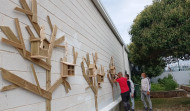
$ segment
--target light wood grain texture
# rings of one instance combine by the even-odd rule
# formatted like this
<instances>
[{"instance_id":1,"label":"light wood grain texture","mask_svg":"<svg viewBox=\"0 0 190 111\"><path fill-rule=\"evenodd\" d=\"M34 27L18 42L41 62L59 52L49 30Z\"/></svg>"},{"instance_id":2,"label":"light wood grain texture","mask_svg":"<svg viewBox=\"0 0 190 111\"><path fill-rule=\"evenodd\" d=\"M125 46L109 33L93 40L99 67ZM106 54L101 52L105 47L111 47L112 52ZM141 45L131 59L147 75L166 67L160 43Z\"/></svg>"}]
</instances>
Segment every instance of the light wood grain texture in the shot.
<instances>
[{"instance_id":1,"label":"light wood grain texture","mask_svg":"<svg viewBox=\"0 0 190 111\"><path fill-rule=\"evenodd\" d=\"M29 26L28 25L25 27L30 36L30 39L35 39L35 37Z\"/></svg>"},{"instance_id":2,"label":"light wood grain texture","mask_svg":"<svg viewBox=\"0 0 190 111\"><path fill-rule=\"evenodd\" d=\"M0 91L2 92L14 89L18 88L20 86L18 86L14 84L6 86L4 86Z\"/></svg>"},{"instance_id":3,"label":"light wood grain texture","mask_svg":"<svg viewBox=\"0 0 190 111\"><path fill-rule=\"evenodd\" d=\"M15 20L15 22L18 34L21 44L23 48L22 47L23 50L23 54L25 58L26 56L26 50L23 38L20 26L18 18L13 19Z\"/></svg>"},{"instance_id":4,"label":"light wood grain texture","mask_svg":"<svg viewBox=\"0 0 190 111\"><path fill-rule=\"evenodd\" d=\"M55 40L55 45L58 45L65 41L65 37L63 36L59 38L60 39Z\"/></svg>"},{"instance_id":5,"label":"light wood grain texture","mask_svg":"<svg viewBox=\"0 0 190 111\"><path fill-rule=\"evenodd\" d=\"M25 80L10 72L2 68L1 71L2 69L2 75L3 79L4 79L16 85L17 85L22 88L29 91L41 96L47 99L51 99L51 95L52 96L50 92L46 91L47 90L40 89L42 93L42 95L39 93L38 88L37 86Z\"/></svg>"},{"instance_id":6,"label":"light wood grain texture","mask_svg":"<svg viewBox=\"0 0 190 111\"><path fill-rule=\"evenodd\" d=\"M34 14L30 11L17 7L13 10L15 10L29 15L33 15Z\"/></svg>"},{"instance_id":7,"label":"light wood grain texture","mask_svg":"<svg viewBox=\"0 0 190 111\"><path fill-rule=\"evenodd\" d=\"M32 13L33 13L32 17L32 21L36 23L38 23L37 14L37 1L36 0L32 0Z\"/></svg>"},{"instance_id":8,"label":"light wood grain texture","mask_svg":"<svg viewBox=\"0 0 190 111\"><path fill-rule=\"evenodd\" d=\"M39 83L35 70L33 64L31 64L32 71L37 85L39 93L40 93L41 96L42 94L41 89Z\"/></svg>"},{"instance_id":9,"label":"light wood grain texture","mask_svg":"<svg viewBox=\"0 0 190 111\"><path fill-rule=\"evenodd\" d=\"M22 49L23 48L22 45L15 42L14 41L3 38L1 40L2 42L17 48Z\"/></svg>"},{"instance_id":10,"label":"light wood grain texture","mask_svg":"<svg viewBox=\"0 0 190 111\"><path fill-rule=\"evenodd\" d=\"M50 46L49 45L48 56L49 61L50 60L52 55L52 52L54 47L55 41L57 31L57 27L58 26L54 25L53 30L51 37Z\"/></svg>"},{"instance_id":11,"label":"light wood grain texture","mask_svg":"<svg viewBox=\"0 0 190 111\"><path fill-rule=\"evenodd\" d=\"M38 35L39 37L40 35L40 28L39 24L32 21L32 16L31 15L27 15L27 16L34 28ZM27 3L26 4L26 0L20 0L20 3L23 8L24 9L30 11L31 11Z\"/></svg>"},{"instance_id":12,"label":"light wood grain texture","mask_svg":"<svg viewBox=\"0 0 190 111\"><path fill-rule=\"evenodd\" d=\"M27 51L26 50L26 55L25 59L26 59L44 68L47 70L50 70L51 69L51 65L50 65L42 60L32 59L31 57L31 53ZM6 35L8 39L15 42L19 44L21 44L21 43L17 38L9 27L5 26L0 26L0 28L5 35ZM19 55L23 56L23 52L22 49L17 48L17 51L21 54Z\"/></svg>"},{"instance_id":13,"label":"light wood grain texture","mask_svg":"<svg viewBox=\"0 0 190 111\"><path fill-rule=\"evenodd\" d=\"M50 27L51 31L53 31L53 26L49 16L47 16L48 23Z\"/></svg>"},{"instance_id":14,"label":"light wood grain texture","mask_svg":"<svg viewBox=\"0 0 190 111\"><path fill-rule=\"evenodd\" d=\"M63 81L62 77L61 77L47 90L52 93L55 91L55 90Z\"/></svg>"}]
</instances>

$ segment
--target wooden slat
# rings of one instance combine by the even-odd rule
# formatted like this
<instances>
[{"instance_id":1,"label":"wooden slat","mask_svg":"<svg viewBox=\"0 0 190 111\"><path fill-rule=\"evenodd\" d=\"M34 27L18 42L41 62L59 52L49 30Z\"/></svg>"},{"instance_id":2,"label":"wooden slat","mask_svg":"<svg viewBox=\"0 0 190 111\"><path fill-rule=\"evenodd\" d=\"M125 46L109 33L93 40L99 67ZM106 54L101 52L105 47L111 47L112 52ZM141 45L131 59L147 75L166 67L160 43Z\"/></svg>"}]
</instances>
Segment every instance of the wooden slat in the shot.
<instances>
[{"instance_id":1,"label":"wooden slat","mask_svg":"<svg viewBox=\"0 0 190 111\"><path fill-rule=\"evenodd\" d=\"M53 31L53 26L49 16L47 16L48 21L51 31Z\"/></svg>"},{"instance_id":2,"label":"wooden slat","mask_svg":"<svg viewBox=\"0 0 190 111\"><path fill-rule=\"evenodd\" d=\"M55 43L54 47L66 48L65 47L64 45L56 45Z\"/></svg>"},{"instance_id":3,"label":"wooden slat","mask_svg":"<svg viewBox=\"0 0 190 111\"><path fill-rule=\"evenodd\" d=\"M14 84L6 86L5 86L1 89L1 93L2 92L14 89L18 88L20 86L18 86Z\"/></svg>"},{"instance_id":4,"label":"wooden slat","mask_svg":"<svg viewBox=\"0 0 190 111\"><path fill-rule=\"evenodd\" d=\"M65 88L66 93L70 92L68 91L72 89L71 88L70 84L64 79L66 78L63 78L63 82L62 83Z\"/></svg>"},{"instance_id":5,"label":"wooden slat","mask_svg":"<svg viewBox=\"0 0 190 111\"><path fill-rule=\"evenodd\" d=\"M37 20L38 22L37 17L37 1L36 0L32 0L32 13L33 13L32 17L32 21L36 23L38 23Z\"/></svg>"},{"instance_id":6,"label":"wooden slat","mask_svg":"<svg viewBox=\"0 0 190 111\"><path fill-rule=\"evenodd\" d=\"M65 37L63 36L59 38L60 39L55 40L55 45L58 45L62 43L63 41L64 43Z\"/></svg>"},{"instance_id":7,"label":"wooden slat","mask_svg":"<svg viewBox=\"0 0 190 111\"><path fill-rule=\"evenodd\" d=\"M50 45L48 51L48 60L50 60L52 55L52 52L54 47L55 41L57 30L57 26L55 24L53 30L51 37Z\"/></svg>"},{"instance_id":8,"label":"wooden slat","mask_svg":"<svg viewBox=\"0 0 190 111\"><path fill-rule=\"evenodd\" d=\"M23 48L22 45L10 40L3 38L1 40L2 42L15 47L21 49Z\"/></svg>"},{"instance_id":9,"label":"wooden slat","mask_svg":"<svg viewBox=\"0 0 190 111\"><path fill-rule=\"evenodd\" d=\"M48 64L42 60L34 59L31 58L31 53L27 51L26 50L26 55L25 59L26 59L44 68L47 70L50 70L51 69L51 65ZM7 37L8 39L17 43L20 44L20 42L9 27L4 26L0 26L0 27L3 32ZM22 50L17 48L17 51L21 54L19 55L23 56L23 51Z\"/></svg>"},{"instance_id":10,"label":"wooden slat","mask_svg":"<svg viewBox=\"0 0 190 111\"><path fill-rule=\"evenodd\" d=\"M33 64L31 64L32 71L37 85L39 93L40 93L41 96L42 94L41 89L39 83L35 70Z\"/></svg>"},{"instance_id":11,"label":"wooden slat","mask_svg":"<svg viewBox=\"0 0 190 111\"><path fill-rule=\"evenodd\" d=\"M34 14L30 11L17 7L13 10L15 10L29 15L33 15Z\"/></svg>"},{"instance_id":12,"label":"wooden slat","mask_svg":"<svg viewBox=\"0 0 190 111\"><path fill-rule=\"evenodd\" d=\"M23 48L22 47L23 50L23 54L25 58L26 56L26 50L23 38L20 26L18 19L18 18L13 19L15 20L15 22L18 34L19 38L21 42L21 44Z\"/></svg>"},{"instance_id":13,"label":"wooden slat","mask_svg":"<svg viewBox=\"0 0 190 111\"><path fill-rule=\"evenodd\" d=\"M25 80L10 72L2 68L1 71L2 69L2 75L3 79L4 79L16 85L17 85L22 88L29 91L34 93L43 97L47 99L51 99L52 95L51 93L45 90L41 89L40 89L42 93L42 95L40 95L39 90L38 92L38 87L35 85Z\"/></svg>"},{"instance_id":14,"label":"wooden slat","mask_svg":"<svg viewBox=\"0 0 190 111\"><path fill-rule=\"evenodd\" d=\"M36 39L33 33L28 25L25 27L29 34L31 38L32 39Z\"/></svg>"},{"instance_id":15,"label":"wooden slat","mask_svg":"<svg viewBox=\"0 0 190 111\"><path fill-rule=\"evenodd\" d=\"M62 77L61 77L47 90L52 93L55 91L55 90L63 81Z\"/></svg>"},{"instance_id":16,"label":"wooden slat","mask_svg":"<svg viewBox=\"0 0 190 111\"><path fill-rule=\"evenodd\" d=\"M27 15L27 16L29 19L31 23L36 31L38 35L39 37L40 35L40 28L39 24L32 21L32 16L31 15ZM27 3L26 4L26 0L20 0L20 3L23 8L23 9L31 11Z\"/></svg>"}]
</instances>

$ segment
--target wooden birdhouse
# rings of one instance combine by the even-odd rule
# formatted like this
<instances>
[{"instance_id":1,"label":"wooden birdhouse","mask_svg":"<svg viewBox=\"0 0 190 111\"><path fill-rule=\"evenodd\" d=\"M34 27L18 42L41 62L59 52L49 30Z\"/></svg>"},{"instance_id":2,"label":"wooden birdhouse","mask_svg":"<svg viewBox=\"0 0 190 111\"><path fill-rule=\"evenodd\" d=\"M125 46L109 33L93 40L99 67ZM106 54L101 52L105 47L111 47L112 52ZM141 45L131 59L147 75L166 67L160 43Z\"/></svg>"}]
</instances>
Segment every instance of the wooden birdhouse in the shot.
<instances>
[{"instance_id":1,"label":"wooden birdhouse","mask_svg":"<svg viewBox=\"0 0 190 111\"><path fill-rule=\"evenodd\" d=\"M73 64L66 62L61 61L61 76L63 77L74 76L75 74L75 64Z\"/></svg>"},{"instance_id":2,"label":"wooden birdhouse","mask_svg":"<svg viewBox=\"0 0 190 111\"><path fill-rule=\"evenodd\" d=\"M100 83L104 82L104 78L105 74L104 69L101 65L101 70L100 72L100 68L99 68L97 76L97 80L99 84Z\"/></svg>"},{"instance_id":3,"label":"wooden birdhouse","mask_svg":"<svg viewBox=\"0 0 190 111\"><path fill-rule=\"evenodd\" d=\"M48 56L48 50L50 43L47 39L45 39L43 40L43 44L42 48L40 48L41 42L42 42L40 38L35 38L30 40L31 44L31 58L41 59L42 58L47 58Z\"/></svg>"},{"instance_id":4,"label":"wooden birdhouse","mask_svg":"<svg viewBox=\"0 0 190 111\"><path fill-rule=\"evenodd\" d=\"M116 71L115 66L111 66L110 69L110 73L112 74L116 74Z\"/></svg>"},{"instance_id":5,"label":"wooden birdhouse","mask_svg":"<svg viewBox=\"0 0 190 111\"><path fill-rule=\"evenodd\" d=\"M78 52L75 52L74 46L73 48L73 63L66 62L67 59L66 58L65 56L65 58L65 59L61 59L61 76L64 77L74 76L75 74L75 67L78 54ZM66 55L64 55L67 56L67 52Z\"/></svg>"},{"instance_id":6,"label":"wooden birdhouse","mask_svg":"<svg viewBox=\"0 0 190 111\"><path fill-rule=\"evenodd\" d=\"M96 64L90 64L88 70L89 68L89 77L95 77L97 72L97 68Z\"/></svg>"}]
</instances>

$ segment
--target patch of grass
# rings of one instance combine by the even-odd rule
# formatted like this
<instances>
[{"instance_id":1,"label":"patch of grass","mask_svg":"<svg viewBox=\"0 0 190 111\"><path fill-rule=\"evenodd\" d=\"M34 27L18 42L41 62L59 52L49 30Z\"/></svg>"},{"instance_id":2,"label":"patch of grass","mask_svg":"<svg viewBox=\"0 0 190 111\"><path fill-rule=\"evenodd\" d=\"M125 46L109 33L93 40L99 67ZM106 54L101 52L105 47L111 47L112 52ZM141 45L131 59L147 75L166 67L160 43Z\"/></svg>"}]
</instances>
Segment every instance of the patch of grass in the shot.
<instances>
[{"instance_id":1,"label":"patch of grass","mask_svg":"<svg viewBox=\"0 0 190 111\"><path fill-rule=\"evenodd\" d=\"M188 108L190 108L190 98L152 98L151 101L152 99L153 109L155 108L159 108L157 109L162 108L166 108L180 106ZM135 100L135 105L136 109L142 109L144 107L142 101L138 100Z\"/></svg>"}]
</instances>

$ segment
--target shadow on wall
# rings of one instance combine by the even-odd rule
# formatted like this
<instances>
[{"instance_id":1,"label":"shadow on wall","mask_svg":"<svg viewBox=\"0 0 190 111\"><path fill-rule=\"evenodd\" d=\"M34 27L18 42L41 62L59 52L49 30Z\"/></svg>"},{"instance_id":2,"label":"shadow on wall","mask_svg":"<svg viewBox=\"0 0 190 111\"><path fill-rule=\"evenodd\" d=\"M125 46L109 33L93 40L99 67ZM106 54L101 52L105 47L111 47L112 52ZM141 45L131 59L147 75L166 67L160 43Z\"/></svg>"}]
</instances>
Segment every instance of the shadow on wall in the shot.
<instances>
[{"instance_id":1,"label":"shadow on wall","mask_svg":"<svg viewBox=\"0 0 190 111\"><path fill-rule=\"evenodd\" d=\"M161 79L168 76L168 74L171 74L176 82L180 85L190 85L190 71L181 71L177 72L165 72L160 75L160 76L153 78L151 78L151 82L156 83L158 82L158 79Z\"/></svg>"}]
</instances>

